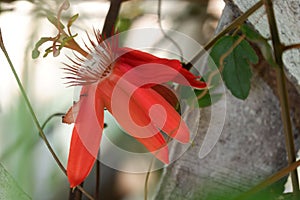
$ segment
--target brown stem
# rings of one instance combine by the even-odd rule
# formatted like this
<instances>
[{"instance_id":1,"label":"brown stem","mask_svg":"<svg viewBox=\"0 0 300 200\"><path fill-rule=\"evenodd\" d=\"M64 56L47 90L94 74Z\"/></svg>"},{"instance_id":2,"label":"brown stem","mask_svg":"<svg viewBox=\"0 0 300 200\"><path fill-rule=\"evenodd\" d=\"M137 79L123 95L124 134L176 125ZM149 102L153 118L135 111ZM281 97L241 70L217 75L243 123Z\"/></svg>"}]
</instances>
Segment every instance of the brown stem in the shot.
<instances>
[{"instance_id":1,"label":"brown stem","mask_svg":"<svg viewBox=\"0 0 300 200\"><path fill-rule=\"evenodd\" d=\"M115 24L119 13L122 2L122 0L111 0L110 7L105 19L104 26L103 25L102 33L103 37L108 38L113 35L114 31Z\"/></svg>"},{"instance_id":2,"label":"brown stem","mask_svg":"<svg viewBox=\"0 0 300 200\"><path fill-rule=\"evenodd\" d=\"M83 193L81 194L83 194L90 200L94 200L94 198L85 190L84 189L84 188L79 185L80 186L75 187Z\"/></svg>"},{"instance_id":3,"label":"brown stem","mask_svg":"<svg viewBox=\"0 0 300 200\"><path fill-rule=\"evenodd\" d=\"M270 185L276 182L285 176L292 171L298 169L296 168L300 165L300 161L298 161L296 162L291 164L287 167L279 171L265 180L254 187L248 191L244 193L236 198L234 199L237 200L242 200L246 199L251 196L255 194Z\"/></svg>"},{"instance_id":4,"label":"brown stem","mask_svg":"<svg viewBox=\"0 0 300 200\"><path fill-rule=\"evenodd\" d=\"M151 160L148 171L147 172L145 179L144 190L144 200L147 200L148 198L148 190L149 180L151 173L151 169L154 163L155 159L155 158L154 156Z\"/></svg>"},{"instance_id":5,"label":"brown stem","mask_svg":"<svg viewBox=\"0 0 300 200\"><path fill-rule=\"evenodd\" d=\"M82 192L77 188L70 188L69 195L69 200L81 200L82 198ZM83 184L82 182L81 187Z\"/></svg>"},{"instance_id":6,"label":"brown stem","mask_svg":"<svg viewBox=\"0 0 300 200\"><path fill-rule=\"evenodd\" d=\"M83 193L89 200L95 200L81 185L77 185L79 186L76 186L76 188L70 188L69 196L69 200L80 200L82 196Z\"/></svg>"},{"instance_id":7,"label":"brown stem","mask_svg":"<svg viewBox=\"0 0 300 200\"><path fill-rule=\"evenodd\" d=\"M95 186L96 184L95 189L95 199L98 200L100 199L99 190L100 192L100 164L101 164L99 160L97 158L96 163L96 182Z\"/></svg>"},{"instance_id":8,"label":"brown stem","mask_svg":"<svg viewBox=\"0 0 300 200\"><path fill-rule=\"evenodd\" d=\"M288 95L286 87L286 77L284 71L284 66L282 58L283 53L284 49L282 44L280 41L279 35L274 12L272 0L264 0L264 4L265 6L269 24L270 31L272 39L273 46L275 58L276 62L277 62L278 68L276 68L277 86L279 97L281 108L281 117L283 122L286 145L288 157L288 163L291 164L296 161L296 155L295 150L294 141L290 116L290 111L288 99ZM299 194L299 182L297 173L297 169L291 172L292 183L293 187L293 191L297 194Z\"/></svg>"},{"instance_id":9,"label":"brown stem","mask_svg":"<svg viewBox=\"0 0 300 200\"><path fill-rule=\"evenodd\" d=\"M283 51L289 50L292 49L300 48L300 43L296 44L294 44L285 46L283 47Z\"/></svg>"},{"instance_id":10,"label":"brown stem","mask_svg":"<svg viewBox=\"0 0 300 200\"><path fill-rule=\"evenodd\" d=\"M229 25L222 31L206 44L202 50L198 52L194 58L187 64L185 68L190 69L192 68L192 63L196 63L206 51L210 49L217 41L227 33L233 30L243 23L244 23L245 20L256 11L264 4L262 3L264 2L260 1L253 6L243 14L237 18Z\"/></svg>"}]
</instances>

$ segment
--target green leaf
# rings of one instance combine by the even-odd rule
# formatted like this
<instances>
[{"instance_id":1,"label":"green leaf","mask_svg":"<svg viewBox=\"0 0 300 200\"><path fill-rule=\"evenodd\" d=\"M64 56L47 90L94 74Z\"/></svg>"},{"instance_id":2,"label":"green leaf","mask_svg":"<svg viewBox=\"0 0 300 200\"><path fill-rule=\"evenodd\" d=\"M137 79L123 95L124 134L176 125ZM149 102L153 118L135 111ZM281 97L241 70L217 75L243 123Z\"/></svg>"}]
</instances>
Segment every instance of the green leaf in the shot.
<instances>
[{"instance_id":1,"label":"green leaf","mask_svg":"<svg viewBox=\"0 0 300 200\"><path fill-rule=\"evenodd\" d=\"M218 93L213 93L215 94L210 93L216 88L211 88L202 98L197 100L197 97L205 90L200 90L190 88L192 87L187 86L183 86L181 85L179 90L180 92L180 98L185 99L189 105L191 105L197 107L201 107L201 108L209 106L220 100L222 96L222 94Z\"/></svg>"},{"instance_id":2,"label":"green leaf","mask_svg":"<svg viewBox=\"0 0 300 200\"><path fill-rule=\"evenodd\" d=\"M210 94L208 91L208 93L204 95L201 99L198 100L198 106L202 108L205 107L211 106L212 104L216 102L222 98L222 94ZM201 94L201 92L202 92L204 91L196 90L195 92L197 96Z\"/></svg>"},{"instance_id":3,"label":"green leaf","mask_svg":"<svg viewBox=\"0 0 300 200\"><path fill-rule=\"evenodd\" d=\"M27 200L31 199L19 186L12 177L4 168L0 163L0 199L6 200L14 199L23 200Z\"/></svg>"},{"instance_id":4,"label":"green leaf","mask_svg":"<svg viewBox=\"0 0 300 200\"><path fill-rule=\"evenodd\" d=\"M206 82L206 84L209 80L209 86L210 90L218 86L222 80L221 74L218 72L217 74L215 73L217 69L218 70L215 66L214 69L215 70L210 70L205 73L202 77L202 81ZM207 62L212 62L210 61L209 61ZM209 59L211 60L210 57Z\"/></svg>"},{"instance_id":5,"label":"green leaf","mask_svg":"<svg viewBox=\"0 0 300 200\"><path fill-rule=\"evenodd\" d=\"M293 200L297 198L296 195L297 194L291 193L283 193L285 194L281 194L276 200Z\"/></svg>"},{"instance_id":6,"label":"green leaf","mask_svg":"<svg viewBox=\"0 0 300 200\"><path fill-rule=\"evenodd\" d=\"M245 24L241 26L241 30L246 36L248 40L256 44L259 48L262 54L265 59L271 66L275 67L277 66L273 53L272 48L268 42L267 39L262 36L248 25Z\"/></svg>"},{"instance_id":7,"label":"green leaf","mask_svg":"<svg viewBox=\"0 0 300 200\"><path fill-rule=\"evenodd\" d=\"M234 96L240 99L246 99L249 94L251 83L252 72L251 71L250 64L252 63L254 64L258 62L258 57L254 50L246 40L242 40L232 51L224 60L224 67L222 73L223 78L225 83L227 87L231 92ZM239 36L224 36L215 44L210 53L212 59L219 68L220 64L220 58L226 53L230 50L230 49L236 42L239 38Z\"/></svg>"}]
</instances>

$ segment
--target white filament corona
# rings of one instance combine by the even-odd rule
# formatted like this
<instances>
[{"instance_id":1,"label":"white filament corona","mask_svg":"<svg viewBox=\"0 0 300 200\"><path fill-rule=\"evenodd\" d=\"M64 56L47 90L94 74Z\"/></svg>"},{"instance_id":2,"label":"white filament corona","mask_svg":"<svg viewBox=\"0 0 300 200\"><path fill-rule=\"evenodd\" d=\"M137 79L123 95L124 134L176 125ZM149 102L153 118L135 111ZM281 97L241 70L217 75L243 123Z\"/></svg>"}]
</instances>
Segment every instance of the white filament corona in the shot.
<instances>
[{"instance_id":1,"label":"white filament corona","mask_svg":"<svg viewBox=\"0 0 300 200\"><path fill-rule=\"evenodd\" d=\"M71 80L66 83L72 86L81 85L85 85L94 83L98 82L102 80L110 74L112 70L114 58L113 52L109 44L102 39L100 32L94 32L97 40L96 44L91 40L89 36L88 37L92 45L92 49L85 45L89 52L89 53L85 58L81 58L75 54L76 60L69 58L73 63L73 65L64 64L66 65L65 71L66 69L66 74L71 75L64 78Z\"/></svg>"}]
</instances>

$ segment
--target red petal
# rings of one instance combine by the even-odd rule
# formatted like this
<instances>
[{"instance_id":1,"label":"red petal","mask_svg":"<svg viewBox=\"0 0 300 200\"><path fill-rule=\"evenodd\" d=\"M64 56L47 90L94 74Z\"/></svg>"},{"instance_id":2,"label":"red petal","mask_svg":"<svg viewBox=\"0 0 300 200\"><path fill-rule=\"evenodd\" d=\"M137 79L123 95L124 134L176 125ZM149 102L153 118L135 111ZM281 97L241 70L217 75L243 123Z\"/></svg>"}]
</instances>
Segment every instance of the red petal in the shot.
<instances>
[{"instance_id":1,"label":"red petal","mask_svg":"<svg viewBox=\"0 0 300 200\"><path fill-rule=\"evenodd\" d=\"M120 48L118 53L120 57L117 59L121 59L121 63L126 63L133 67L135 67L143 64L150 63L154 60L159 59L159 58L153 55L142 51L136 50L129 48Z\"/></svg>"},{"instance_id":2,"label":"red petal","mask_svg":"<svg viewBox=\"0 0 300 200\"><path fill-rule=\"evenodd\" d=\"M159 84L164 83L169 81L173 81L185 85L190 85L197 88L202 89L206 87L206 83L199 80L201 78L194 75L190 72L182 67L181 63L177 60L173 60L162 58L157 57L151 54L144 52L127 48L122 48L123 54L118 58L117 65L116 73L121 76L125 73L133 68L137 68L136 72L132 74L128 80L133 83L136 84L134 81L142 82L144 85L148 84L149 87L154 86L148 83L155 83ZM148 68L143 67L143 65L152 65ZM176 71L173 71L167 68L168 66ZM139 82L137 86L141 86ZM166 69L161 67L166 66Z\"/></svg>"},{"instance_id":3,"label":"red petal","mask_svg":"<svg viewBox=\"0 0 300 200\"><path fill-rule=\"evenodd\" d=\"M175 108L177 107L179 102L178 101L177 97L172 89L167 85L155 85L151 88L154 90L163 97L164 97L164 98L171 106Z\"/></svg>"},{"instance_id":4,"label":"red petal","mask_svg":"<svg viewBox=\"0 0 300 200\"><path fill-rule=\"evenodd\" d=\"M70 183L71 188L75 187L83 182L86 177L87 177L91 170L95 161L95 157L91 155L82 142L80 137L79 136L77 131L75 127L73 130L71 141L69 156L68 160L67 173L68 179Z\"/></svg>"},{"instance_id":5,"label":"red petal","mask_svg":"<svg viewBox=\"0 0 300 200\"><path fill-rule=\"evenodd\" d=\"M99 96L95 85L91 85L87 86L83 86L81 92L81 97L79 103L79 108L74 127L71 140L69 155L68 159L67 174L70 183L70 187L74 187L78 185L87 177L91 170L97 156L100 144L101 136L102 136L104 111L103 110L104 106Z\"/></svg>"},{"instance_id":6,"label":"red petal","mask_svg":"<svg viewBox=\"0 0 300 200\"><path fill-rule=\"evenodd\" d=\"M132 122L129 111L129 102L130 98L128 94L129 90L124 90L118 87L114 92L113 100L109 98L104 98L105 105L110 113L113 115L116 120L126 132L132 136L145 146L148 150L152 153L160 160L165 163L169 163L168 154L168 149L167 144L165 140L158 129L151 123L149 116L144 113L142 109L140 109L135 103L133 106L134 111L132 112L135 116ZM112 84L106 81L101 84L102 92L105 97L108 97L109 92L107 91L109 90L113 91Z\"/></svg>"},{"instance_id":7,"label":"red petal","mask_svg":"<svg viewBox=\"0 0 300 200\"><path fill-rule=\"evenodd\" d=\"M197 80L201 78L200 76L197 77L191 73L191 72L184 68L180 68L179 73L182 75L189 81L190 85L194 87L199 89L203 89L207 87L206 83L202 81ZM181 84L185 84L181 82L180 77L175 77L173 81Z\"/></svg>"},{"instance_id":8,"label":"red petal","mask_svg":"<svg viewBox=\"0 0 300 200\"><path fill-rule=\"evenodd\" d=\"M188 143L190 138L189 135L189 130L187 126L181 117L171 105L160 95L151 88L138 88L131 97L130 106L131 115L134 120L138 120L134 113L137 113L140 108L144 114L148 116L151 115L151 117L155 126L163 131L171 137L183 143ZM139 108L135 108L134 106L131 106L135 104L139 106Z\"/></svg>"},{"instance_id":9,"label":"red petal","mask_svg":"<svg viewBox=\"0 0 300 200\"><path fill-rule=\"evenodd\" d=\"M147 142L146 138L149 138L159 134L159 129L163 131L167 134L183 143L189 142L189 130L184 122L174 108L160 95L151 88L138 88L124 79L120 79L112 94L111 101L108 101L108 108L115 118L124 129L135 138L142 138L143 142ZM156 140L157 144L153 145L159 147L163 145L162 141ZM148 148L145 143L142 143Z\"/></svg>"},{"instance_id":10,"label":"red petal","mask_svg":"<svg viewBox=\"0 0 300 200\"><path fill-rule=\"evenodd\" d=\"M159 133L158 133L151 137L145 138L134 137L137 140L146 147L149 151L149 152L153 153L153 155L164 163L167 164L169 164L168 147L166 142L162 135Z\"/></svg>"},{"instance_id":11,"label":"red petal","mask_svg":"<svg viewBox=\"0 0 300 200\"><path fill-rule=\"evenodd\" d=\"M144 137L142 138L153 136L156 132L157 128L163 131L171 137L174 138L183 143L188 143L190 138L189 137L189 130L187 126L180 116L176 111L164 98L151 88L138 88L134 85L130 83L125 78L119 80L118 85L115 86L113 95L111 100L112 104L110 110L112 110L114 116L123 128L132 135L138 137ZM150 114L153 120L151 124ZM157 127L154 130L152 126ZM147 131L143 130L147 127Z\"/></svg>"}]
</instances>

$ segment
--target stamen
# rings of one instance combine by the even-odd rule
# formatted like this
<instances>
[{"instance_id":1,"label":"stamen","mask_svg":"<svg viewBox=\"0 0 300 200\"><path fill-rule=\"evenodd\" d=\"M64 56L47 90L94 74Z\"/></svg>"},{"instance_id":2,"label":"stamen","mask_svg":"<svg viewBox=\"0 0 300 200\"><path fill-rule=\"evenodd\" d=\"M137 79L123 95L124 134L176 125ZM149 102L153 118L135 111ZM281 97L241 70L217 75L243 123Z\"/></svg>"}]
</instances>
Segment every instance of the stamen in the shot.
<instances>
[{"instance_id":1,"label":"stamen","mask_svg":"<svg viewBox=\"0 0 300 200\"><path fill-rule=\"evenodd\" d=\"M67 58L74 64L72 65L65 64L66 68L63 68L69 76L64 78L71 80L66 83L70 86L81 85L85 85L95 83L101 81L108 76L111 72L113 65L114 58L114 54L109 44L103 40L99 30L97 31L93 30L97 41L97 45L94 41L93 42L87 33L87 35L90 42L93 48L88 47L88 45L84 44L90 53L85 58L81 58L74 53L76 60L69 57Z\"/></svg>"}]
</instances>

